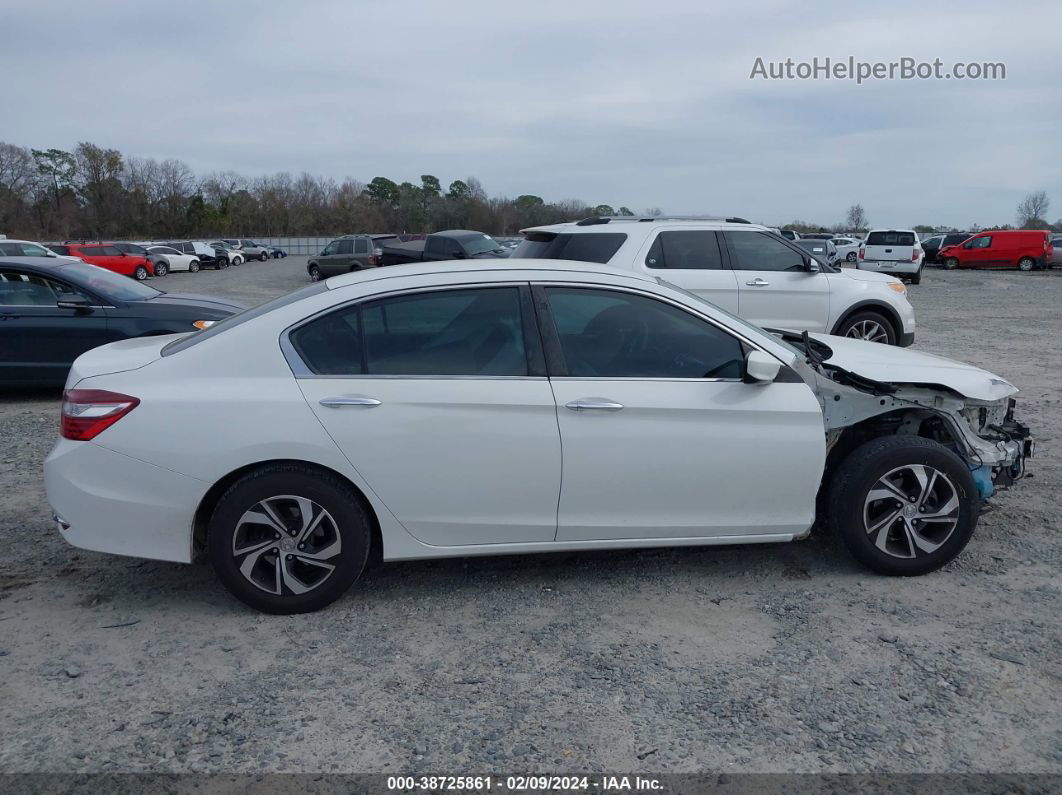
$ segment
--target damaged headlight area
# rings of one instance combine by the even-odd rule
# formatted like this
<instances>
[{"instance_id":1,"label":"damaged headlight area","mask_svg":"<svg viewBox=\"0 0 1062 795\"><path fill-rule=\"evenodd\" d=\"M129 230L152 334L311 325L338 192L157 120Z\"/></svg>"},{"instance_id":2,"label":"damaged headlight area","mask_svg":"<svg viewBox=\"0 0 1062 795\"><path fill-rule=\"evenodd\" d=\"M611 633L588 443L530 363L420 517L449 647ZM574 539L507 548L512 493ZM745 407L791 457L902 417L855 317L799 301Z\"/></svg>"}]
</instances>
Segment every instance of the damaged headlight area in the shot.
<instances>
[{"instance_id":1,"label":"damaged headlight area","mask_svg":"<svg viewBox=\"0 0 1062 795\"><path fill-rule=\"evenodd\" d=\"M811 379L822 406L829 451L839 460L848 451L869 439L885 435L910 434L932 439L951 449L967 463L982 500L990 498L997 488L1006 488L1025 475L1025 462L1035 451L1029 428L1015 419L1015 400L1009 397L991 401L968 399L945 387L874 382L837 369L809 367Z\"/></svg>"}]
</instances>

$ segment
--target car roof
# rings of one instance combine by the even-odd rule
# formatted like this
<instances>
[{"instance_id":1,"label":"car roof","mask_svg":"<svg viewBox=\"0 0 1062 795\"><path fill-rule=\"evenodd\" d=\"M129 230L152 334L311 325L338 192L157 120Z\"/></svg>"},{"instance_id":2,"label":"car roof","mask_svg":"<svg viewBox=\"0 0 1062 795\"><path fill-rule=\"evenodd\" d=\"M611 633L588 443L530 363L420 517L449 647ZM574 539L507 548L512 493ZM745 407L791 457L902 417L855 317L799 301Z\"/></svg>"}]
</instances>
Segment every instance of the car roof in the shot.
<instances>
[{"instance_id":1,"label":"car roof","mask_svg":"<svg viewBox=\"0 0 1062 795\"><path fill-rule=\"evenodd\" d=\"M361 270L329 278L325 283L330 289L385 279L426 277L450 273L463 274L480 273L487 277L498 274L511 274L518 272L541 274L544 279L561 273L567 275L605 275L640 282L658 283L657 277L605 265L565 260L539 259L528 258L516 261L508 259L486 260L459 260L428 263L414 263Z\"/></svg>"},{"instance_id":2,"label":"car roof","mask_svg":"<svg viewBox=\"0 0 1062 795\"><path fill-rule=\"evenodd\" d=\"M63 259L42 257L0 256L0 267L7 265L15 265L21 268L36 271L45 274L72 265L85 264Z\"/></svg>"}]
</instances>

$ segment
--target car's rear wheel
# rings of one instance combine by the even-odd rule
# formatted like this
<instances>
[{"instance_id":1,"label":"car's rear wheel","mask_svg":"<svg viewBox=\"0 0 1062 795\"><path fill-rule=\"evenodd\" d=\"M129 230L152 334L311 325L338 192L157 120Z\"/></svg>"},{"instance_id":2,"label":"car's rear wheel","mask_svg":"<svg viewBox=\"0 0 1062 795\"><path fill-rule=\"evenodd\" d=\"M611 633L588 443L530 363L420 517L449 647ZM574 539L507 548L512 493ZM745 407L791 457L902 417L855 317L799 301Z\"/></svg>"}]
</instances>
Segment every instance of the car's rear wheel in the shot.
<instances>
[{"instance_id":1,"label":"car's rear wheel","mask_svg":"<svg viewBox=\"0 0 1062 795\"><path fill-rule=\"evenodd\" d=\"M169 268L168 263L159 261L155 263L153 269L155 277L160 277L165 276L169 272Z\"/></svg>"},{"instance_id":2,"label":"car's rear wheel","mask_svg":"<svg viewBox=\"0 0 1062 795\"><path fill-rule=\"evenodd\" d=\"M198 260L192 260L189 265L189 271L192 273L197 273L200 269L200 264Z\"/></svg>"},{"instance_id":3,"label":"car's rear wheel","mask_svg":"<svg viewBox=\"0 0 1062 795\"><path fill-rule=\"evenodd\" d=\"M859 311L847 318L837 330L836 335L892 345L897 344L896 333L892 325L887 318L877 312L871 311Z\"/></svg>"},{"instance_id":4,"label":"car's rear wheel","mask_svg":"<svg viewBox=\"0 0 1062 795\"><path fill-rule=\"evenodd\" d=\"M311 281L314 282L320 281L322 277L319 267L316 265L311 265L308 270L308 273Z\"/></svg>"},{"instance_id":5,"label":"car's rear wheel","mask_svg":"<svg viewBox=\"0 0 1062 795\"><path fill-rule=\"evenodd\" d=\"M912 275L910 279L910 283L914 285L918 285L921 283L922 273L922 266L920 266L916 273Z\"/></svg>"},{"instance_id":6,"label":"car's rear wheel","mask_svg":"<svg viewBox=\"0 0 1062 795\"><path fill-rule=\"evenodd\" d=\"M259 257L259 260L263 262L267 261L268 257L268 253L264 250Z\"/></svg>"},{"instance_id":7,"label":"car's rear wheel","mask_svg":"<svg viewBox=\"0 0 1062 795\"><path fill-rule=\"evenodd\" d=\"M134 273L134 279L142 281L148 279L149 273L147 267L143 265L136 266Z\"/></svg>"},{"instance_id":8,"label":"car's rear wheel","mask_svg":"<svg viewBox=\"0 0 1062 795\"><path fill-rule=\"evenodd\" d=\"M215 269L219 270L227 268L229 264L227 258L218 256L215 260Z\"/></svg>"},{"instance_id":9,"label":"car's rear wheel","mask_svg":"<svg viewBox=\"0 0 1062 795\"><path fill-rule=\"evenodd\" d=\"M910 576L924 574L941 567L956 557L970 540L976 525L980 507L979 495L967 465L952 451L935 441L910 435L898 435L875 439L857 448L838 466L829 490L828 505L829 523L853 556L867 567L881 574Z\"/></svg>"},{"instance_id":10,"label":"car's rear wheel","mask_svg":"<svg viewBox=\"0 0 1062 795\"><path fill-rule=\"evenodd\" d=\"M1018 269L1024 272L1032 271L1035 267L1035 261L1029 257L1022 257L1018 263Z\"/></svg>"},{"instance_id":11,"label":"car's rear wheel","mask_svg":"<svg viewBox=\"0 0 1062 795\"><path fill-rule=\"evenodd\" d=\"M850 263L856 262L857 256L856 252L852 251L847 253L846 257L846 261Z\"/></svg>"},{"instance_id":12,"label":"car's rear wheel","mask_svg":"<svg viewBox=\"0 0 1062 795\"><path fill-rule=\"evenodd\" d=\"M239 479L222 495L209 522L207 543L210 559L220 580L231 593L245 603L261 611L276 614L291 614L315 611L335 601L358 579L365 565L371 541L371 519L354 489L336 476L298 465L275 465L256 470Z\"/></svg>"},{"instance_id":13,"label":"car's rear wheel","mask_svg":"<svg viewBox=\"0 0 1062 795\"><path fill-rule=\"evenodd\" d=\"M957 269L959 265L958 259L954 257L947 257L944 261L944 265L945 269L952 270Z\"/></svg>"}]
</instances>

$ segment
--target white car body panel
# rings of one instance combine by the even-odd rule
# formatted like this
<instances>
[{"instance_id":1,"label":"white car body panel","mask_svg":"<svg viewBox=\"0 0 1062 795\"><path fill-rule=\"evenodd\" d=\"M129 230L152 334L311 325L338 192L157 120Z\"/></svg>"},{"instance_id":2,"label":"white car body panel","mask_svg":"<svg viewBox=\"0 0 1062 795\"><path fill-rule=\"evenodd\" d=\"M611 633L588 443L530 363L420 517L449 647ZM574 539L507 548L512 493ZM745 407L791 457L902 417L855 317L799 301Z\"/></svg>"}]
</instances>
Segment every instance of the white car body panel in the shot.
<instances>
[{"instance_id":1,"label":"white car body panel","mask_svg":"<svg viewBox=\"0 0 1062 795\"><path fill-rule=\"evenodd\" d=\"M181 253L166 253L153 251L149 248L149 253L160 254L166 258L171 272L190 272L191 264L199 261L197 257L193 255Z\"/></svg>"},{"instance_id":2,"label":"white car body panel","mask_svg":"<svg viewBox=\"0 0 1062 795\"><path fill-rule=\"evenodd\" d=\"M850 338L817 334L810 335L829 346L834 353L826 363L839 366L873 380L886 382L944 386L968 398L989 401L998 400L1017 393L1017 388L1004 379L989 372L968 364L916 350L898 350L892 347Z\"/></svg>"},{"instance_id":3,"label":"white car body panel","mask_svg":"<svg viewBox=\"0 0 1062 795\"><path fill-rule=\"evenodd\" d=\"M821 410L812 390L804 383L777 383L765 388L736 381L553 378L564 450L564 484L558 513L558 541L578 541L662 537L746 536L776 533L798 534L807 530L814 520L815 498L826 452ZM597 413L567 410L566 403L594 397L623 404L621 411ZM771 499L755 499L750 484L771 483ZM748 445L749 438L770 439L771 456L764 456L759 445Z\"/></svg>"},{"instance_id":4,"label":"white car body panel","mask_svg":"<svg viewBox=\"0 0 1062 795\"><path fill-rule=\"evenodd\" d=\"M343 304L413 288L527 282L615 287L657 296L715 323L789 367L805 367L790 346L650 277L601 266L526 260L527 268L502 260L491 263L436 263L356 272L333 278L321 290L229 326L172 355L160 356L161 349L184 335L122 341L89 351L73 364L66 388L109 390L137 397L141 403L89 443L60 439L45 463L47 499L67 525L62 533L73 544L95 550L175 561L192 560L194 518L214 484L263 462L308 462L339 474L363 494L379 526L385 560L562 550L782 541L804 536L814 520L815 498L823 468L826 430L818 396L806 382L783 378L769 384L731 380L430 377L344 377L297 375L281 344L287 329L309 317ZM867 374L883 379L913 370L950 367L953 384L966 377L966 390L977 395L975 381L995 378L975 368L869 343L823 336L838 358L879 355ZM569 400L592 396L606 397L625 405L618 413L582 414L564 408ZM380 405L325 408L318 401L337 394L372 396Z\"/></svg>"}]
</instances>

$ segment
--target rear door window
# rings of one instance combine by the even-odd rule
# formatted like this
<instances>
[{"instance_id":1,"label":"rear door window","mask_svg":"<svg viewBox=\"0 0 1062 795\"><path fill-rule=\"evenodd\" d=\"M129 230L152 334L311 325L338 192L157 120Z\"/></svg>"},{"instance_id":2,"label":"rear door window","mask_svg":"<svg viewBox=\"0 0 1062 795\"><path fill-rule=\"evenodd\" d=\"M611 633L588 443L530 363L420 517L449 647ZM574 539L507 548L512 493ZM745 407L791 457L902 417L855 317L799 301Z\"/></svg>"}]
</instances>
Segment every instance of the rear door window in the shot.
<instances>
[{"instance_id":1,"label":"rear door window","mask_svg":"<svg viewBox=\"0 0 1062 795\"><path fill-rule=\"evenodd\" d=\"M530 232L511 254L510 259L529 258L540 258L587 262L604 264L608 263L627 239L626 233L584 233L578 234L543 232Z\"/></svg>"},{"instance_id":2,"label":"rear door window","mask_svg":"<svg viewBox=\"0 0 1062 795\"><path fill-rule=\"evenodd\" d=\"M353 253L353 241L349 239L339 240L338 243L337 248L335 253L342 255L348 255Z\"/></svg>"},{"instance_id":3,"label":"rear door window","mask_svg":"<svg viewBox=\"0 0 1062 795\"><path fill-rule=\"evenodd\" d=\"M645 260L646 266L653 269L686 270L719 270L723 268L722 258L716 231L663 231L655 239Z\"/></svg>"}]
</instances>

